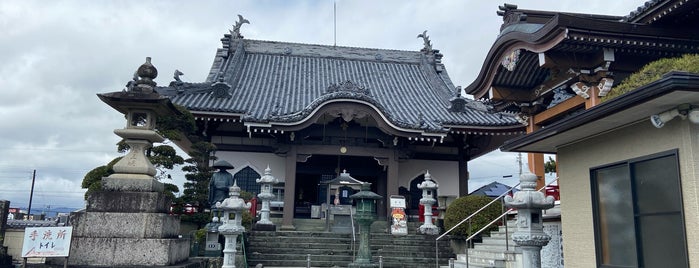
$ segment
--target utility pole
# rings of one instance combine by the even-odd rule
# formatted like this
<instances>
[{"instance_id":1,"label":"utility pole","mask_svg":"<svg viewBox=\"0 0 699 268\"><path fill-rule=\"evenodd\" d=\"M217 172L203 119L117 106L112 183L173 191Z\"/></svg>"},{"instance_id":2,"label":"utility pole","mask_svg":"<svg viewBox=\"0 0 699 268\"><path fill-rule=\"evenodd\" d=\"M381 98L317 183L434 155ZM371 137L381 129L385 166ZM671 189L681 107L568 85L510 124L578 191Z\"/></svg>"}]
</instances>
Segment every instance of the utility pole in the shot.
<instances>
[{"instance_id":1,"label":"utility pole","mask_svg":"<svg viewBox=\"0 0 699 268\"><path fill-rule=\"evenodd\" d=\"M31 210L33 194L35 182L36 172L36 170L33 170L32 182L31 187L29 203L27 212L27 216L31 215Z\"/></svg>"},{"instance_id":2,"label":"utility pole","mask_svg":"<svg viewBox=\"0 0 699 268\"><path fill-rule=\"evenodd\" d=\"M523 166L522 160L522 156L521 152L519 153L518 153L517 157L517 161L519 168L519 173L518 173L520 177L522 174L522 164Z\"/></svg>"}]
</instances>

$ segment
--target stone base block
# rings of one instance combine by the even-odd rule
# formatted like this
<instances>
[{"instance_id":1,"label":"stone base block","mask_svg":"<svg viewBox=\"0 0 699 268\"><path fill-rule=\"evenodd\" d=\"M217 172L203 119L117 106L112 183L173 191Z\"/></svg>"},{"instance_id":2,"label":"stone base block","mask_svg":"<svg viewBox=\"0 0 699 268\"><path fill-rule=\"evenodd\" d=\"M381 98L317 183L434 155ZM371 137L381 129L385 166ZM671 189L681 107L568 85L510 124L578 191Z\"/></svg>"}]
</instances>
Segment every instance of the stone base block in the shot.
<instances>
[{"instance_id":1,"label":"stone base block","mask_svg":"<svg viewBox=\"0 0 699 268\"><path fill-rule=\"evenodd\" d=\"M259 231L276 231L276 225L272 224L264 224L256 223L256 224L252 226L252 230Z\"/></svg>"},{"instance_id":2,"label":"stone base block","mask_svg":"<svg viewBox=\"0 0 699 268\"><path fill-rule=\"evenodd\" d=\"M70 223L73 227L73 237L99 237L103 238L107 237L128 238L177 238L180 226L179 217L161 213L126 213L104 212L71 213Z\"/></svg>"},{"instance_id":3,"label":"stone base block","mask_svg":"<svg viewBox=\"0 0 699 268\"><path fill-rule=\"evenodd\" d=\"M366 263L357 262L353 263L348 264L348 268L377 268L379 267L378 263Z\"/></svg>"},{"instance_id":4,"label":"stone base block","mask_svg":"<svg viewBox=\"0 0 699 268\"><path fill-rule=\"evenodd\" d=\"M164 192L164 185L156 180L152 176L141 174L113 174L108 177L102 178L102 189L106 191L135 192Z\"/></svg>"},{"instance_id":5,"label":"stone base block","mask_svg":"<svg viewBox=\"0 0 699 268\"><path fill-rule=\"evenodd\" d=\"M171 205L171 198L163 193L161 192L109 192L103 191L101 192L95 192L88 197L86 211L91 212L133 212L137 213L141 212L148 213L168 213Z\"/></svg>"},{"instance_id":6,"label":"stone base block","mask_svg":"<svg viewBox=\"0 0 699 268\"><path fill-rule=\"evenodd\" d=\"M115 238L77 237L73 237L72 240L69 261L69 265L110 266L160 266L173 265L187 260L189 255L189 239L149 239Z\"/></svg>"}]
</instances>

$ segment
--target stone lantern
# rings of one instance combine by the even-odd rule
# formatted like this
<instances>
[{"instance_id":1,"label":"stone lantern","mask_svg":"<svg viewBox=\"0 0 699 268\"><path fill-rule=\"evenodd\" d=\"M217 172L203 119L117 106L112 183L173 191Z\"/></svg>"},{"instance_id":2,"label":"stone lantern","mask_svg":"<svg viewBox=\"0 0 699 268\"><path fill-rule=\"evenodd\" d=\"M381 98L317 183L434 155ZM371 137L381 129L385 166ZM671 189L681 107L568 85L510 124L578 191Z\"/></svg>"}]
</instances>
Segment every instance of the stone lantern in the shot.
<instances>
[{"instance_id":1,"label":"stone lantern","mask_svg":"<svg viewBox=\"0 0 699 268\"><path fill-rule=\"evenodd\" d=\"M351 199L355 200L356 204L356 211L355 218L359 225L360 229L360 244L357 258L354 262L349 264L348 267L378 267L378 264L371 262L370 239L370 230L371 224L376 220L376 200L383 198L370 190L370 183L363 183L360 191L350 196Z\"/></svg>"},{"instance_id":2,"label":"stone lantern","mask_svg":"<svg viewBox=\"0 0 699 268\"><path fill-rule=\"evenodd\" d=\"M433 224L432 215L433 217L432 207L436 202L433 196L435 191L438 187L438 185L432 181L429 171L427 171L425 175L424 181L420 183L417 187L422 190L422 197L419 202L424 206L424 223L418 228L418 232L423 234L434 235L439 234L439 227Z\"/></svg>"},{"instance_id":3,"label":"stone lantern","mask_svg":"<svg viewBox=\"0 0 699 268\"><path fill-rule=\"evenodd\" d=\"M513 208L517 209L517 229L512 236L514 242L522 249L523 257L523 268L541 268L541 248L549 243L550 236L543 232L542 210L552 208L555 200L552 196L545 197L543 193L535 190L536 184L537 176L528 172L520 175L521 190L515 193L513 197L509 196L505 196L505 206L509 208Z\"/></svg>"},{"instance_id":4,"label":"stone lantern","mask_svg":"<svg viewBox=\"0 0 699 268\"><path fill-rule=\"evenodd\" d=\"M255 225L255 230L270 231L275 231L276 227L270 220L270 200L274 199L275 196L272 192L272 188L274 184L278 183L277 179L271 175L271 170L268 164L263 176L255 181L262 186L259 194L257 195L261 202L262 206L261 210L260 219Z\"/></svg>"},{"instance_id":5,"label":"stone lantern","mask_svg":"<svg viewBox=\"0 0 699 268\"><path fill-rule=\"evenodd\" d=\"M151 148L153 143L165 141L163 137L155 132L156 120L157 116L170 115L179 113L168 98L154 92L153 88L156 84L153 80L157 75L157 71L151 63L151 58L147 57L146 62L137 69L136 74L139 78L129 82L127 91L99 94L98 97L107 104L125 115L126 119L126 126L122 129L115 129L114 133L123 139L130 148L129 153L113 166L114 173L102 182L104 190L117 191L162 192L164 188L163 184L155 180L156 170L146 156L146 151Z\"/></svg>"},{"instance_id":6,"label":"stone lantern","mask_svg":"<svg viewBox=\"0 0 699 268\"><path fill-rule=\"evenodd\" d=\"M177 264L187 260L189 252L189 239L178 239L180 223L179 218L167 214L170 209L171 199L164 191L164 185L155 179L156 169L146 156L146 151L153 146L153 142L161 142L165 139L155 131L157 117L180 114L167 97L160 95L154 90L157 71L149 57L135 72L133 80L129 81L126 89L114 92L98 94L99 99L125 116L125 128L113 130L130 148L128 154L123 157L113 166L114 174L101 179L101 191L95 191L88 196L85 210L71 215L69 224L74 226L68 265L73 266L124 267L167 266Z\"/></svg>"},{"instance_id":7,"label":"stone lantern","mask_svg":"<svg viewBox=\"0 0 699 268\"><path fill-rule=\"evenodd\" d=\"M251 204L244 201L240 196L240 188L234 181L234 185L230 187L229 197L220 202L215 203L216 208L222 211L223 215L220 219L222 225L218 227L219 233L225 236L225 245L223 251L224 255L222 268L235 268L235 257L236 253L237 237L245 231L245 229L242 225L242 212L250 208Z\"/></svg>"}]
</instances>

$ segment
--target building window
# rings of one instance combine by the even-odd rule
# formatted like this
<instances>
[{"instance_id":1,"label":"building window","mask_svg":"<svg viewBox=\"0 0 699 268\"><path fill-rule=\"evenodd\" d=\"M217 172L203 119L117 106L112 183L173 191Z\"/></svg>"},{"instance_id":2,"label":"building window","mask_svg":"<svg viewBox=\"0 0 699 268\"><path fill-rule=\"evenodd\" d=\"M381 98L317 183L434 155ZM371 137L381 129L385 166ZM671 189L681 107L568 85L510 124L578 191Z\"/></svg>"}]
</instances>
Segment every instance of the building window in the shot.
<instances>
[{"instance_id":1,"label":"building window","mask_svg":"<svg viewBox=\"0 0 699 268\"><path fill-rule=\"evenodd\" d=\"M593 169L591 173L597 257L598 267L688 267L688 263L682 205L677 150Z\"/></svg>"},{"instance_id":2,"label":"building window","mask_svg":"<svg viewBox=\"0 0 699 268\"><path fill-rule=\"evenodd\" d=\"M260 178L260 174L256 172L256 171L249 167L246 167L234 174L234 179L236 180L237 184L242 190L247 192L256 194L260 192L260 185L256 183L256 180Z\"/></svg>"}]
</instances>

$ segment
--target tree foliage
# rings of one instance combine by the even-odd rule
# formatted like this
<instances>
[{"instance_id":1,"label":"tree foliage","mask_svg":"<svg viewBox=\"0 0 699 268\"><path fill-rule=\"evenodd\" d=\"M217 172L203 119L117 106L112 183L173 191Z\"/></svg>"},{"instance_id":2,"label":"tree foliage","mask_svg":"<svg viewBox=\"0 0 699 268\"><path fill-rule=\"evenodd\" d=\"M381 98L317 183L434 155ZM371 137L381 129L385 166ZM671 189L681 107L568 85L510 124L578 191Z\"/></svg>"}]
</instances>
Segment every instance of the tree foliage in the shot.
<instances>
[{"instance_id":1,"label":"tree foliage","mask_svg":"<svg viewBox=\"0 0 699 268\"><path fill-rule=\"evenodd\" d=\"M548 161L544 163L544 167L545 173L556 173L557 171L556 162L550 155Z\"/></svg>"},{"instance_id":2,"label":"tree foliage","mask_svg":"<svg viewBox=\"0 0 699 268\"><path fill-rule=\"evenodd\" d=\"M214 170L209 166L209 162L215 160L215 157L211 154L217 149L214 145L208 142L204 142L200 141L193 144L192 149L189 153L190 157L184 162L188 163L181 169L186 172L185 177L187 181L184 184L183 196L181 201L187 203L204 207L208 207L208 189L209 182Z\"/></svg>"},{"instance_id":3,"label":"tree foliage","mask_svg":"<svg viewBox=\"0 0 699 268\"><path fill-rule=\"evenodd\" d=\"M450 229L467 217L493 200L486 196L469 195L458 198L455 200L448 206L445 214L444 223L446 230ZM484 227L502 213L500 205L495 203L485 209L475 216L470 219L471 223L470 228L468 222L461 225L452 231L450 235L467 237ZM497 226L495 225L485 231L485 233L498 227Z\"/></svg>"},{"instance_id":4,"label":"tree foliage","mask_svg":"<svg viewBox=\"0 0 699 268\"><path fill-rule=\"evenodd\" d=\"M675 58L665 58L649 63L636 72L625 79L611 90L606 96L602 98L602 101L607 101L623 94L660 79L665 74L672 71L682 71L695 73L699 73L699 54L688 54L681 57Z\"/></svg>"}]
</instances>

